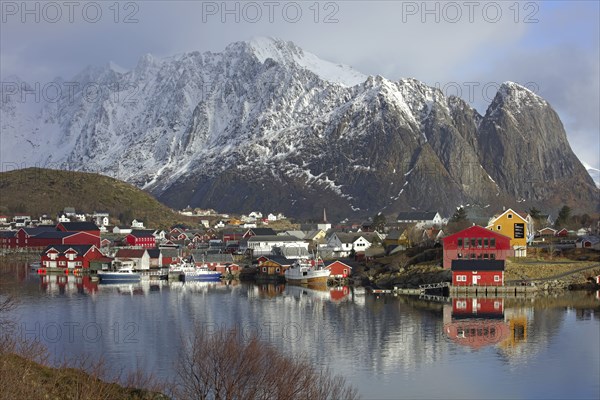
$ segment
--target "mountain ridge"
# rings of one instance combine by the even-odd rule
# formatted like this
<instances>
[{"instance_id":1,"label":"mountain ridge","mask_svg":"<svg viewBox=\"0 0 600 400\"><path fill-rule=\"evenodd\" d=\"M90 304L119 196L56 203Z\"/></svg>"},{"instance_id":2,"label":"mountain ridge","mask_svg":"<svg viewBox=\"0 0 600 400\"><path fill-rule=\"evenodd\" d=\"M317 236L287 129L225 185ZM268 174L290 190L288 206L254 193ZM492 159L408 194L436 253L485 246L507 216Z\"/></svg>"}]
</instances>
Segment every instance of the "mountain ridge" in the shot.
<instances>
[{"instance_id":1,"label":"mountain ridge","mask_svg":"<svg viewBox=\"0 0 600 400\"><path fill-rule=\"evenodd\" d=\"M3 136L2 159L12 162L23 142L34 146L26 158L14 162L52 163L63 168L96 171L122 179L144 188L172 207L199 206L239 213L266 207L297 217L317 216L324 206L341 216L369 214L415 208L451 211L456 204L470 203L515 205L520 203L557 205L567 202L575 208L593 209L597 193L593 182L570 148L562 123L549 104L531 91L513 82L503 83L483 116L462 99L450 96L415 79L392 81L380 76L367 76L361 83L361 74L342 66L335 75L336 64L315 61L316 57L289 42L273 39L232 43L221 53L186 53L162 60L146 55L127 73L118 73L110 67L85 69L75 79L82 87L92 82L108 89L97 102L86 101L83 90L42 109L39 125L23 117L18 105L2 102ZM578 194L564 189L571 180L579 186ZM297 60L313 61L311 70Z\"/></svg>"}]
</instances>

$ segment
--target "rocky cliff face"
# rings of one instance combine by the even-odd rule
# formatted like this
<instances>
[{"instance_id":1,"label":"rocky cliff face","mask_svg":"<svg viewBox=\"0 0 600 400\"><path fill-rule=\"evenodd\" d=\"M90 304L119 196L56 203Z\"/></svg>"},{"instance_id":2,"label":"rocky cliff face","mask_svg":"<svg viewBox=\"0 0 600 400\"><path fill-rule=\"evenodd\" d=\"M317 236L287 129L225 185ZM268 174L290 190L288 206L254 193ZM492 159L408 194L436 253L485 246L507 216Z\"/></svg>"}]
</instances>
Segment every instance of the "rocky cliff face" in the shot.
<instances>
[{"instance_id":1,"label":"rocky cliff face","mask_svg":"<svg viewBox=\"0 0 600 400\"><path fill-rule=\"evenodd\" d=\"M484 117L459 98L443 96L442 92L411 79L393 82L381 77L365 76L349 68L322 61L292 44L269 38L231 44L221 53L189 53L160 61L145 55L131 72L119 72L110 67L87 69L69 82L56 81L63 88L60 100L33 109L17 95L2 96L1 115L1 162L10 165L45 165L99 172L132 182L156 195L159 199L174 207L197 206L242 213L255 209L278 211L297 217L318 217L325 206L330 216L345 217L374 214L379 211L389 214L408 209L436 209L448 213L458 204L504 206L556 205L566 202L578 210L597 208L597 188L570 148L560 120L549 104L528 90L513 83L503 84ZM89 88L99 89L94 98Z\"/></svg>"}]
</instances>

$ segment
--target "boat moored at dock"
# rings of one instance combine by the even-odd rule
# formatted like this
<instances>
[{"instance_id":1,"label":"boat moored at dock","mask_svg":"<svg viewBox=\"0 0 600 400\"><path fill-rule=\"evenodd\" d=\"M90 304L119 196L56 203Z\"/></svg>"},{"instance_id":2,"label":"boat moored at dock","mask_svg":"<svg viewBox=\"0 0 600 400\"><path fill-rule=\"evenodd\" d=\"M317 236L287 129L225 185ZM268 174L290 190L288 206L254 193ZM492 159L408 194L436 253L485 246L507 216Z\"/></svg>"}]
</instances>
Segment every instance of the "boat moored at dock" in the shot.
<instances>
[{"instance_id":1,"label":"boat moored at dock","mask_svg":"<svg viewBox=\"0 0 600 400\"><path fill-rule=\"evenodd\" d=\"M98 271L98 276L100 280L100 283L124 283L139 282L141 278L140 274L134 271L130 268L121 268L115 271Z\"/></svg>"}]
</instances>

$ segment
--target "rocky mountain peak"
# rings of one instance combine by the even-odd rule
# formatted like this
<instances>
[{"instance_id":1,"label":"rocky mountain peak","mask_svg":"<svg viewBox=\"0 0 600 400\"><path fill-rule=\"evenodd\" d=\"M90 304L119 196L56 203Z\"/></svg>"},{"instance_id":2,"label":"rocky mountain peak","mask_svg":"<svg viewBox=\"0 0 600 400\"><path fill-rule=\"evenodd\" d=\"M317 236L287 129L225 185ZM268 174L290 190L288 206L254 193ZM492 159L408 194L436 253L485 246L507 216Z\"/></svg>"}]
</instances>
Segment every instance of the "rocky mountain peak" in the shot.
<instances>
[{"instance_id":1,"label":"rocky mountain peak","mask_svg":"<svg viewBox=\"0 0 600 400\"><path fill-rule=\"evenodd\" d=\"M35 113L17 102L1 109L0 160L18 165L42 165L98 172L141 186L172 207L198 206L243 213L259 207L297 217L315 217L326 207L331 215L343 217L393 213L413 208L451 212L457 204L508 206L553 206L568 201L574 209L597 208L597 189L569 147L561 121L548 103L524 87L508 82L502 85L484 117L459 98L447 97L441 91L412 78L392 81L380 76L366 76L346 66L325 61L289 42L266 37L230 44L222 53L193 52L159 60L150 55L142 56L134 69L124 74L113 67L87 68L73 79L82 84L101 81L107 90L96 102L77 95L73 101L48 104Z\"/></svg>"}]
</instances>

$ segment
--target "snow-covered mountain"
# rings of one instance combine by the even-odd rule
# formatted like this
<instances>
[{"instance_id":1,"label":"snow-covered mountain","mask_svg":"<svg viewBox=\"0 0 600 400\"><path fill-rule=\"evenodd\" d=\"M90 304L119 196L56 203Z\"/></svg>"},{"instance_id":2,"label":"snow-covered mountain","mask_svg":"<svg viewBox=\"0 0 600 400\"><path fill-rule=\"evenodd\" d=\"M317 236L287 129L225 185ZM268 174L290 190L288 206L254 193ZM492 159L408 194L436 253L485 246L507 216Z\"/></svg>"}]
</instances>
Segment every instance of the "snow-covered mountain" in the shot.
<instances>
[{"instance_id":1,"label":"snow-covered mountain","mask_svg":"<svg viewBox=\"0 0 600 400\"><path fill-rule=\"evenodd\" d=\"M27 91L27 84L13 77L14 85L2 95L0 155L3 165L29 166L36 165L98 172L125 180L147 189L169 205L211 207L230 212L266 209L304 217L317 217L325 206L330 215L389 213L409 208L448 211L457 203L508 205L525 202L552 206L568 202L577 209L595 207L596 187L570 148L560 120L547 102L523 87L509 82L502 85L484 117L458 97L445 97L441 91L410 78L394 82L380 76L366 76L349 67L326 62L291 43L269 38L233 43L220 53L188 53L160 60L148 55L141 57L136 67L126 72L110 63L102 68L89 67L69 81L57 80L49 85L62 94L58 100L43 94L39 103Z\"/></svg>"}]
</instances>

